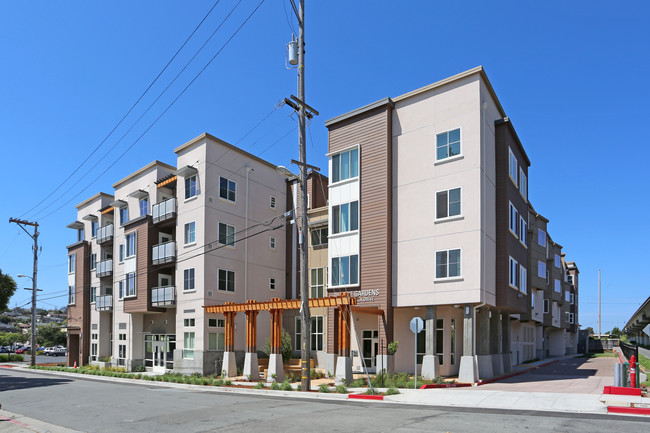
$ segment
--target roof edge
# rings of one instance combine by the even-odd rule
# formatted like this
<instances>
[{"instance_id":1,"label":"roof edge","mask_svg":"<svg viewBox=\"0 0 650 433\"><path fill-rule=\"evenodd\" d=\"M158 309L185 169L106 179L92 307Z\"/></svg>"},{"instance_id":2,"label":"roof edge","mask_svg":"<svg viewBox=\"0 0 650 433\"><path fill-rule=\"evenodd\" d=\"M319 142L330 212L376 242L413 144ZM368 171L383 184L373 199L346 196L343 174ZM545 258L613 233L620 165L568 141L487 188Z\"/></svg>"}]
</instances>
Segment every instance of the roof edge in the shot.
<instances>
[{"instance_id":1,"label":"roof edge","mask_svg":"<svg viewBox=\"0 0 650 433\"><path fill-rule=\"evenodd\" d=\"M102 197L113 198L113 194L103 193L105 192L100 192L98 193L76 205L76 209L78 210L98 198Z\"/></svg>"},{"instance_id":2,"label":"roof edge","mask_svg":"<svg viewBox=\"0 0 650 433\"><path fill-rule=\"evenodd\" d=\"M334 124L350 118L364 113L385 105L389 105L394 109L394 102L389 96L380 100L361 107L345 113L325 121L325 126L328 127Z\"/></svg>"},{"instance_id":3,"label":"roof edge","mask_svg":"<svg viewBox=\"0 0 650 433\"><path fill-rule=\"evenodd\" d=\"M495 125L506 124L514 136L516 142L526 161L528 166L530 167L531 163L523 145L520 140L512 122L509 117L506 116L502 118L494 121Z\"/></svg>"},{"instance_id":4,"label":"roof edge","mask_svg":"<svg viewBox=\"0 0 650 433\"><path fill-rule=\"evenodd\" d=\"M158 165L171 170L176 170L176 167L170 165L162 162L158 160L154 160L154 161L141 168L122 179L113 184L111 187L116 188L137 176Z\"/></svg>"}]
</instances>

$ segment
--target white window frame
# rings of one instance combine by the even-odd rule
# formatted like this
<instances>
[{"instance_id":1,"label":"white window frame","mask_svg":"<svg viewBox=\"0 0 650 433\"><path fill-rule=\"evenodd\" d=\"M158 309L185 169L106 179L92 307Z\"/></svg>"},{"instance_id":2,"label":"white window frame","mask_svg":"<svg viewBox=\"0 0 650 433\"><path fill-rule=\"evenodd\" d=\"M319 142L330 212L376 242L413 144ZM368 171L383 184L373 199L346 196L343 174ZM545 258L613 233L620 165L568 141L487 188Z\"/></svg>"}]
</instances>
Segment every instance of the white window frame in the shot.
<instances>
[{"instance_id":1,"label":"white window frame","mask_svg":"<svg viewBox=\"0 0 650 433\"><path fill-rule=\"evenodd\" d=\"M437 162L448 161L458 159L462 157L463 153L463 132L461 127L457 127L436 134L434 146L435 146L435 161ZM459 131L459 142L458 140L459 147L459 153L456 155L449 155L449 151L450 143L448 134L457 130ZM447 156L440 158L438 156L438 147L447 147ZM446 135L447 143L443 146L438 146L438 137L444 134Z\"/></svg>"},{"instance_id":2,"label":"white window frame","mask_svg":"<svg viewBox=\"0 0 650 433\"><path fill-rule=\"evenodd\" d=\"M140 216L149 215L150 211L149 201L149 197L147 196L148 197L144 197L139 200L139 204ZM147 204L146 205L146 209L143 209L143 203ZM143 213L143 210L147 211Z\"/></svg>"},{"instance_id":3,"label":"white window frame","mask_svg":"<svg viewBox=\"0 0 650 433\"><path fill-rule=\"evenodd\" d=\"M520 193L526 202L528 202L527 178L527 177L522 167L520 167L519 176L520 180L519 185L519 189Z\"/></svg>"},{"instance_id":4,"label":"white window frame","mask_svg":"<svg viewBox=\"0 0 650 433\"><path fill-rule=\"evenodd\" d=\"M134 257L136 256L137 248L137 233L138 232L135 231L128 233L125 236L125 259L127 258ZM133 239L132 244L130 249L129 242L130 239Z\"/></svg>"},{"instance_id":5,"label":"white window frame","mask_svg":"<svg viewBox=\"0 0 650 433\"><path fill-rule=\"evenodd\" d=\"M539 246L545 247L547 246L546 237L546 232L540 229L538 229L537 235L537 242Z\"/></svg>"},{"instance_id":6,"label":"white window frame","mask_svg":"<svg viewBox=\"0 0 650 433\"><path fill-rule=\"evenodd\" d=\"M97 255L96 253L92 253L90 256L90 270L94 270L96 269L97 261Z\"/></svg>"},{"instance_id":7,"label":"white window frame","mask_svg":"<svg viewBox=\"0 0 650 433\"><path fill-rule=\"evenodd\" d=\"M510 147L508 148L509 152L509 176L514 185L518 187L518 165L519 167L518 161L514 153Z\"/></svg>"},{"instance_id":8,"label":"white window frame","mask_svg":"<svg viewBox=\"0 0 650 433\"><path fill-rule=\"evenodd\" d=\"M331 206L332 220L332 234L351 233L358 232L359 228L360 218L360 209L358 199L353 201L349 202ZM342 216L343 214L341 210L343 206L347 206L348 208L347 217L347 229L343 231L341 224L343 220ZM353 203L356 203L356 228L352 228L353 218ZM335 222L338 222L339 227L335 227ZM334 216L336 212L337 216L335 218Z\"/></svg>"},{"instance_id":9,"label":"white window frame","mask_svg":"<svg viewBox=\"0 0 650 433\"><path fill-rule=\"evenodd\" d=\"M236 275L235 271L230 270L221 268L219 268L217 272L217 289L222 292L236 293ZM225 272L225 277L226 287L222 288L221 284L221 280L220 276L222 272ZM228 287L230 280L230 276L232 276L232 284L233 290L229 290Z\"/></svg>"},{"instance_id":10,"label":"white window frame","mask_svg":"<svg viewBox=\"0 0 650 433\"><path fill-rule=\"evenodd\" d=\"M525 218L521 215L520 214L519 229L519 239L523 246L524 245L527 249L527 222Z\"/></svg>"},{"instance_id":11,"label":"white window frame","mask_svg":"<svg viewBox=\"0 0 650 433\"><path fill-rule=\"evenodd\" d=\"M509 286L515 289L519 289L518 284L518 276L519 270L518 261L511 256L509 256Z\"/></svg>"},{"instance_id":12,"label":"white window frame","mask_svg":"<svg viewBox=\"0 0 650 433\"><path fill-rule=\"evenodd\" d=\"M219 240L218 238L219 243L227 246L234 247L236 240L236 226L225 223L219 222L218 225L218 232ZM225 227L225 243L222 239L221 234L222 230L222 226ZM230 230L233 234L228 234Z\"/></svg>"},{"instance_id":13,"label":"white window frame","mask_svg":"<svg viewBox=\"0 0 650 433\"><path fill-rule=\"evenodd\" d=\"M353 147L343 150L334 154L330 155L332 170L330 171L332 184L343 182L358 178L360 173L360 150L359 146L353 146ZM347 177L342 177L341 164L341 155L348 153L349 169L349 173L347 173ZM351 160L352 153L356 151L356 175L352 176L353 170L352 171L353 166ZM338 169L333 168L336 160L338 163ZM338 177L336 176L338 173Z\"/></svg>"},{"instance_id":14,"label":"white window frame","mask_svg":"<svg viewBox=\"0 0 650 433\"><path fill-rule=\"evenodd\" d=\"M68 255L68 274L75 274L76 260L76 253L73 253Z\"/></svg>"},{"instance_id":15,"label":"white window frame","mask_svg":"<svg viewBox=\"0 0 650 433\"><path fill-rule=\"evenodd\" d=\"M570 293L570 304L573 305L575 304L575 295L574 293Z\"/></svg>"},{"instance_id":16,"label":"white window frame","mask_svg":"<svg viewBox=\"0 0 650 433\"><path fill-rule=\"evenodd\" d=\"M336 266L334 266L334 261L337 260L338 262L338 268L339 272L337 284L334 285L332 275L330 275L330 280L331 284L330 287L336 287L359 286L359 275L360 271L359 268L360 263L358 254L350 254L352 255L344 256L332 257L331 262L332 264L330 269L331 269L333 273ZM341 283L341 277L343 274L341 266L342 260L347 257L348 259L348 270L349 283ZM351 270L352 268L352 257L356 257L356 262L357 266L356 273L353 277ZM354 276L356 281L352 281Z\"/></svg>"},{"instance_id":17,"label":"white window frame","mask_svg":"<svg viewBox=\"0 0 650 433\"><path fill-rule=\"evenodd\" d=\"M237 182L223 176L219 176L219 198L232 203L236 203L237 199ZM222 190L221 186L222 180L226 180L226 197L222 196ZM231 185L234 185L234 189L232 191L234 195L234 199L230 199Z\"/></svg>"},{"instance_id":18,"label":"white window frame","mask_svg":"<svg viewBox=\"0 0 650 433\"><path fill-rule=\"evenodd\" d=\"M270 278L269 279L269 290L276 290L276 279L272 277Z\"/></svg>"},{"instance_id":19,"label":"white window frame","mask_svg":"<svg viewBox=\"0 0 650 433\"><path fill-rule=\"evenodd\" d=\"M270 249L275 250L277 245L277 240L275 237L271 236L269 239L269 245Z\"/></svg>"},{"instance_id":20,"label":"white window frame","mask_svg":"<svg viewBox=\"0 0 650 433\"><path fill-rule=\"evenodd\" d=\"M96 299L96 290L97 288L95 286L91 286L90 289L90 303L95 303Z\"/></svg>"},{"instance_id":21,"label":"white window frame","mask_svg":"<svg viewBox=\"0 0 650 433\"><path fill-rule=\"evenodd\" d=\"M276 209L277 204L277 200L275 196L270 196L270 198L269 205L271 209Z\"/></svg>"},{"instance_id":22,"label":"white window frame","mask_svg":"<svg viewBox=\"0 0 650 433\"><path fill-rule=\"evenodd\" d=\"M196 221L192 221L187 223L184 225L184 245L191 245L196 244Z\"/></svg>"},{"instance_id":23,"label":"white window frame","mask_svg":"<svg viewBox=\"0 0 650 433\"><path fill-rule=\"evenodd\" d=\"M444 190L436 191L435 196L435 220L442 221L452 219L463 218L463 213L462 198L463 194L462 187L456 187ZM459 190L459 210L458 214L450 215L450 192L453 190ZM438 217L438 194L442 193L447 193L446 204L446 212L447 216L442 217Z\"/></svg>"},{"instance_id":24,"label":"white window frame","mask_svg":"<svg viewBox=\"0 0 650 433\"><path fill-rule=\"evenodd\" d=\"M183 326L186 327L195 327L195 318L184 318L183 321Z\"/></svg>"},{"instance_id":25,"label":"white window frame","mask_svg":"<svg viewBox=\"0 0 650 433\"><path fill-rule=\"evenodd\" d=\"M195 268L186 268L183 272L183 291L185 292L194 291L196 288L195 272Z\"/></svg>"},{"instance_id":26,"label":"white window frame","mask_svg":"<svg viewBox=\"0 0 650 433\"><path fill-rule=\"evenodd\" d=\"M318 351L324 350L326 343L324 339L325 320L323 315L318 315L316 316L311 316L310 321L310 336L311 350ZM301 317L296 315L295 320L294 334L295 336L295 350L300 350L301 344L301 336L302 334ZM318 343L318 336L320 336L320 346ZM320 331L319 333L318 325L320 321Z\"/></svg>"},{"instance_id":27,"label":"white window frame","mask_svg":"<svg viewBox=\"0 0 650 433\"><path fill-rule=\"evenodd\" d=\"M92 221L91 222L91 238L96 238L97 232L99 227L98 225L98 221L96 220Z\"/></svg>"},{"instance_id":28,"label":"white window frame","mask_svg":"<svg viewBox=\"0 0 650 433\"><path fill-rule=\"evenodd\" d=\"M124 206L119 208L119 215L120 225L122 226L128 223L129 221L129 217L128 206Z\"/></svg>"},{"instance_id":29,"label":"white window frame","mask_svg":"<svg viewBox=\"0 0 650 433\"><path fill-rule=\"evenodd\" d=\"M462 270L463 270L462 263L462 248L452 248L445 250L439 250L435 251L434 261L435 265L434 272L435 281L442 281L449 280L462 279L463 275ZM450 268L449 253L452 251L459 251L458 275L450 276ZM438 268L439 264L437 258L438 260L438 253L446 253L446 276L442 277L438 277Z\"/></svg>"},{"instance_id":30,"label":"white window frame","mask_svg":"<svg viewBox=\"0 0 650 433\"><path fill-rule=\"evenodd\" d=\"M309 275L310 297L311 298L325 297L326 292L325 288L326 284L326 268L321 267L319 268L311 268ZM315 281L314 275L316 275L316 279L318 279L320 273L320 280L322 283Z\"/></svg>"},{"instance_id":31,"label":"white window frame","mask_svg":"<svg viewBox=\"0 0 650 433\"><path fill-rule=\"evenodd\" d=\"M546 267L546 263L542 261L538 261L537 272L537 276L540 278L546 278L547 276Z\"/></svg>"},{"instance_id":32,"label":"white window frame","mask_svg":"<svg viewBox=\"0 0 650 433\"><path fill-rule=\"evenodd\" d=\"M526 294L527 294L527 270L523 265L519 265L519 289L521 293Z\"/></svg>"},{"instance_id":33,"label":"white window frame","mask_svg":"<svg viewBox=\"0 0 650 433\"><path fill-rule=\"evenodd\" d=\"M126 249L125 244L120 244L118 247L118 262L120 263L124 262L125 254Z\"/></svg>"},{"instance_id":34,"label":"white window frame","mask_svg":"<svg viewBox=\"0 0 650 433\"><path fill-rule=\"evenodd\" d=\"M324 245L328 245L328 231L329 231L327 227L321 227L319 228L315 228L310 230L310 242L312 247L320 246ZM315 234L317 234L318 242L319 243L314 243ZM325 233L325 242L323 242L323 230Z\"/></svg>"},{"instance_id":35,"label":"white window frame","mask_svg":"<svg viewBox=\"0 0 650 433\"><path fill-rule=\"evenodd\" d=\"M198 179L196 173L195 175L189 176L184 179L184 194L185 200L192 199L198 195ZM194 190L192 194L192 185ZM188 188L188 181L189 183L189 191Z\"/></svg>"},{"instance_id":36,"label":"white window frame","mask_svg":"<svg viewBox=\"0 0 650 433\"><path fill-rule=\"evenodd\" d=\"M194 359L194 354L196 343L196 332L184 332L183 349L183 359Z\"/></svg>"},{"instance_id":37,"label":"white window frame","mask_svg":"<svg viewBox=\"0 0 650 433\"><path fill-rule=\"evenodd\" d=\"M125 273L124 286L124 298L134 297L137 296L137 276L135 272ZM134 278L131 282L130 278ZM132 284L128 283L132 282Z\"/></svg>"},{"instance_id":38,"label":"white window frame","mask_svg":"<svg viewBox=\"0 0 650 433\"><path fill-rule=\"evenodd\" d=\"M518 239L519 213L517 209L512 202L509 202L509 230L514 237Z\"/></svg>"},{"instance_id":39,"label":"white window frame","mask_svg":"<svg viewBox=\"0 0 650 433\"><path fill-rule=\"evenodd\" d=\"M68 305L72 305L76 304L76 292L75 285L69 285L68 288Z\"/></svg>"},{"instance_id":40,"label":"white window frame","mask_svg":"<svg viewBox=\"0 0 650 433\"><path fill-rule=\"evenodd\" d=\"M575 318L573 317L575 317L574 313L569 313L569 322L570 324L574 324Z\"/></svg>"}]
</instances>

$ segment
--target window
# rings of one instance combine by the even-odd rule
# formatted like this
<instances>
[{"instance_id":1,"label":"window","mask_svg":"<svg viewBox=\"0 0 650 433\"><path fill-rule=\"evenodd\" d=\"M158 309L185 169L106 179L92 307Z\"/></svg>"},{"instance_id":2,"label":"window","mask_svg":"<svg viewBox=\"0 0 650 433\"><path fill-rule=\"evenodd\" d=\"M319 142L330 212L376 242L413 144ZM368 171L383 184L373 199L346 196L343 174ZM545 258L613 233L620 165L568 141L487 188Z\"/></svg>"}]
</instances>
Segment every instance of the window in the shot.
<instances>
[{"instance_id":1,"label":"window","mask_svg":"<svg viewBox=\"0 0 650 433\"><path fill-rule=\"evenodd\" d=\"M520 282L519 286L519 290L524 294L527 294L527 269L523 266L520 265L519 272L520 270L519 276Z\"/></svg>"},{"instance_id":2,"label":"window","mask_svg":"<svg viewBox=\"0 0 650 433\"><path fill-rule=\"evenodd\" d=\"M218 290L222 291L235 292L235 272L233 271L222 269L218 269Z\"/></svg>"},{"instance_id":3,"label":"window","mask_svg":"<svg viewBox=\"0 0 650 433\"><path fill-rule=\"evenodd\" d=\"M572 324L574 323L574 313L569 313L569 323Z\"/></svg>"},{"instance_id":4,"label":"window","mask_svg":"<svg viewBox=\"0 0 650 433\"><path fill-rule=\"evenodd\" d=\"M184 321L184 327L194 327L195 325L195 319L193 318L185 318Z\"/></svg>"},{"instance_id":5,"label":"window","mask_svg":"<svg viewBox=\"0 0 650 433\"><path fill-rule=\"evenodd\" d=\"M332 272L331 276L332 282L332 286L347 285L354 285L358 284L358 255L352 255L350 256L336 257L332 259Z\"/></svg>"},{"instance_id":6,"label":"window","mask_svg":"<svg viewBox=\"0 0 650 433\"><path fill-rule=\"evenodd\" d=\"M509 228L512 234L516 237L518 237L518 232L519 214L516 208L512 203L513 202L509 202Z\"/></svg>"},{"instance_id":7,"label":"window","mask_svg":"<svg viewBox=\"0 0 650 433\"><path fill-rule=\"evenodd\" d=\"M225 350L225 334L222 330L222 332L208 333L208 350L217 350L221 351Z\"/></svg>"},{"instance_id":8,"label":"window","mask_svg":"<svg viewBox=\"0 0 650 433\"><path fill-rule=\"evenodd\" d=\"M276 279L274 278L270 278L269 281L269 289L271 290L275 290L276 288Z\"/></svg>"},{"instance_id":9,"label":"window","mask_svg":"<svg viewBox=\"0 0 650 433\"><path fill-rule=\"evenodd\" d=\"M519 234L519 238L521 242L524 246L527 246L527 223L523 216L520 216L520 222L519 229L520 227Z\"/></svg>"},{"instance_id":10,"label":"window","mask_svg":"<svg viewBox=\"0 0 650 433\"><path fill-rule=\"evenodd\" d=\"M567 274L566 278L568 283L572 285L574 284L574 279L573 275L571 275Z\"/></svg>"},{"instance_id":11,"label":"window","mask_svg":"<svg viewBox=\"0 0 650 433\"><path fill-rule=\"evenodd\" d=\"M124 206L126 207L119 208L120 222L121 226L122 225L126 224L129 220L128 211L128 207Z\"/></svg>"},{"instance_id":12,"label":"window","mask_svg":"<svg viewBox=\"0 0 650 433\"><path fill-rule=\"evenodd\" d=\"M455 318L451 318L450 338L451 346L451 360L450 364L453 365L455 364L456 352L456 320Z\"/></svg>"},{"instance_id":13,"label":"window","mask_svg":"<svg viewBox=\"0 0 650 433\"><path fill-rule=\"evenodd\" d=\"M549 309L549 299L544 299L544 314L548 314L550 310Z\"/></svg>"},{"instance_id":14,"label":"window","mask_svg":"<svg viewBox=\"0 0 650 433\"><path fill-rule=\"evenodd\" d=\"M541 261L538 261L538 271L537 273L538 277L542 278L546 278L546 263Z\"/></svg>"},{"instance_id":15,"label":"window","mask_svg":"<svg viewBox=\"0 0 650 433\"><path fill-rule=\"evenodd\" d=\"M185 199L188 199L196 196L197 194L197 178L195 174L194 176L186 177L185 180Z\"/></svg>"},{"instance_id":16,"label":"window","mask_svg":"<svg viewBox=\"0 0 650 433\"><path fill-rule=\"evenodd\" d=\"M91 221L91 235L94 239L96 237L98 229L98 221Z\"/></svg>"},{"instance_id":17,"label":"window","mask_svg":"<svg viewBox=\"0 0 650 433\"><path fill-rule=\"evenodd\" d=\"M195 221L188 223L187 222L184 226L184 244L190 244L195 243Z\"/></svg>"},{"instance_id":18,"label":"window","mask_svg":"<svg viewBox=\"0 0 650 433\"><path fill-rule=\"evenodd\" d=\"M148 198L143 198L139 201L140 215L141 216L148 215L149 213L149 202Z\"/></svg>"},{"instance_id":19,"label":"window","mask_svg":"<svg viewBox=\"0 0 650 433\"><path fill-rule=\"evenodd\" d=\"M518 185L518 164L516 156L514 154L510 148L509 149L509 174L512 181L513 181L515 185Z\"/></svg>"},{"instance_id":20,"label":"window","mask_svg":"<svg viewBox=\"0 0 650 433\"><path fill-rule=\"evenodd\" d=\"M77 241L81 241L84 240L84 227L77 229Z\"/></svg>"},{"instance_id":21,"label":"window","mask_svg":"<svg viewBox=\"0 0 650 433\"><path fill-rule=\"evenodd\" d=\"M119 299L122 299L124 296L124 281L122 280L118 282L118 295Z\"/></svg>"},{"instance_id":22,"label":"window","mask_svg":"<svg viewBox=\"0 0 650 433\"><path fill-rule=\"evenodd\" d=\"M443 341L444 335L444 319L436 319L436 340L435 355L438 356L438 361L439 365L443 365L444 360L443 353L444 355L443 347L444 339Z\"/></svg>"},{"instance_id":23,"label":"window","mask_svg":"<svg viewBox=\"0 0 650 433\"><path fill-rule=\"evenodd\" d=\"M451 249L453 250L436 251L436 279L459 277L461 274L461 249Z\"/></svg>"},{"instance_id":24,"label":"window","mask_svg":"<svg viewBox=\"0 0 650 433\"><path fill-rule=\"evenodd\" d=\"M131 296L135 296L136 294L136 284L135 273L128 273L126 274L125 283L125 292L124 296L126 297Z\"/></svg>"},{"instance_id":25,"label":"window","mask_svg":"<svg viewBox=\"0 0 650 433\"><path fill-rule=\"evenodd\" d=\"M566 302L570 302L571 300L571 293L568 291L566 291L565 294L565 300Z\"/></svg>"},{"instance_id":26,"label":"window","mask_svg":"<svg viewBox=\"0 0 650 433\"><path fill-rule=\"evenodd\" d=\"M195 289L195 268L184 269L184 290L186 291Z\"/></svg>"},{"instance_id":27,"label":"window","mask_svg":"<svg viewBox=\"0 0 650 433\"><path fill-rule=\"evenodd\" d=\"M546 234L544 230L538 229L538 239L537 241L540 246L545 247L546 247Z\"/></svg>"},{"instance_id":28,"label":"window","mask_svg":"<svg viewBox=\"0 0 650 433\"><path fill-rule=\"evenodd\" d=\"M235 182L223 177L220 177L220 189L219 194L221 198L229 201L236 202L236 184Z\"/></svg>"},{"instance_id":29,"label":"window","mask_svg":"<svg viewBox=\"0 0 650 433\"><path fill-rule=\"evenodd\" d=\"M68 285L68 304L75 304L76 302L76 298L75 287L74 285L70 285L69 287Z\"/></svg>"},{"instance_id":30,"label":"window","mask_svg":"<svg viewBox=\"0 0 650 433\"><path fill-rule=\"evenodd\" d=\"M96 269L96 265L97 261L96 262L97 255L94 253L90 255L90 268L91 270L95 270Z\"/></svg>"},{"instance_id":31,"label":"window","mask_svg":"<svg viewBox=\"0 0 650 433\"><path fill-rule=\"evenodd\" d=\"M125 246L124 244L120 244L119 247L119 254L118 252L119 257L119 261L120 263L124 261L125 255Z\"/></svg>"},{"instance_id":32,"label":"window","mask_svg":"<svg viewBox=\"0 0 650 433\"><path fill-rule=\"evenodd\" d=\"M524 172L523 168L520 168L519 179L519 189L521 194L526 201L528 200L527 193L527 177L525 173Z\"/></svg>"},{"instance_id":33,"label":"window","mask_svg":"<svg viewBox=\"0 0 650 433\"><path fill-rule=\"evenodd\" d=\"M570 295L570 303L572 306L575 302L575 295L576 294L572 293Z\"/></svg>"},{"instance_id":34,"label":"window","mask_svg":"<svg viewBox=\"0 0 650 433\"><path fill-rule=\"evenodd\" d=\"M96 300L96 287L91 287L90 290L90 303L94 303Z\"/></svg>"},{"instance_id":35,"label":"window","mask_svg":"<svg viewBox=\"0 0 650 433\"><path fill-rule=\"evenodd\" d=\"M271 249L275 249L276 247L276 238L274 237L270 237L269 241L269 245Z\"/></svg>"},{"instance_id":36,"label":"window","mask_svg":"<svg viewBox=\"0 0 650 433\"><path fill-rule=\"evenodd\" d=\"M188 359L194 359L195 339L195 332L184 332L184 343L183 358Z\"/></svg>"},{"instance_id":37,"label":"window","mask_svg":"<svg viewBox=\"0 0 650 433\"><path fill-rule=\"evenodd\" d=\"M75 272L75 265L76 257L76 253L74 253L68 256L68 273L71 274Z\"/></svg>"},{"instance_id":38,"label":"window","mask_svg":"<svg viewBox=\"0 0 650 433\"><path fill-rule=\"evenodd\" d=\"M554 263L556 268L561 268L561 259L560 255L556 254L554 256Z\"/></svg>"},{"instance_id":39,"label":"window","mask_svg":"<svg viewBox=\"0 0 650 433\"><path fill-rule=\"evenodd\" d=\"M536 291L533 289L531 292L531 308L534 309L535 307L535 303Z\"/></svg>"},{"instance_id":40,"label":"window","mask_svg":"<svg viewBox=\"0 0 650 433\"><path fill-rule=\"evenodd\" d=\"M426 320L423 320L423 328L421 332L417 334L416 339L416 364L422 364L424 356L426 352Z\"/></svg>"},{"instance_id":41,"label":"window","mask_svg":"<svg viewBox=\"0 0 650 433\"><path fill-rule=\"evenodd\" d=\"M358 147L332 156L332 181L333 183L352 178L358 177L359 174Z\"/></svg>"},{"instance_id":42,"label":"window","mask_svg":"<svg viewBox=\"0 0 650 433\"><path fill-rule=\"evenodd\" d=\"M324 280L325 268L315 268L311 269L310 276L310 297L315 298L324 297Z\"/></svg>"},{"instance_id":43,"label":"window","mask_svg":"<svg viewBox=\"0 0 650 433\"><path fill-rule=\"evenodd\" d=\"M323 227L325 228L313 229L311 231L311 243L312 247L326 245L328 244L328 231L327 227Z\"/></svg>"},{"instance_id":44,"label":"window","mask_svg":"<svg viewBox=\"0 0 650 433\"><path fill-rule=\"evenodd\" d=\"M132 257L136 255L136 241L135 243L136 232L133 232L126 235L126 258Z\"/></svg>"},{"instance_id":45,"label":"window","mask_svg":"<svg viewBox=\"0 0 650 433\"><path fill-rule=\"evenodd\" d=\"M218 234L219 238L218 239L219 243L224 244L230 246L234 246L235 240L235 227L224 223L219 223L218 228Z\"/></svg>"},{"instance_id":46,"label":"window","mask_svg":"<svg viewBox=\"0 0 650 433\"><path fill-rule=\"evenodd\" d=\"M125 344L118 344L118 365L125 365L126 353L127 345ZM119 341L126 341L126 334L118 334Z\"/></svg>"},{"instance_id":47,"label":"window","mask_svg":"<svg viewBox=\"0 0 650 433\"><path fill-rule=\"evenodd\" d=\"M270 208L272 209L276 209L276 197L274 196L270 196Z\"/></svg>"},{"instance_id":48,"label":"window","mask_svg":"<svg viewBox=\"0 0 650 433\"><path fill-rule=\"evenodd\" d=\"M515 258L509 257L509 285L514 288L518 288L518 262L514 259Z\"/></svg>"},{"instance_id":49,"label":"window","mask_svg":"<svg viewBox=\"0 0 650 433\"><path fill-rule=\"evenodd\" d=\"M461 151L461 147L460 128L441 133L436 135L436 160L443 160L443 159L455 156L460 155Z\"/></svg>"},{"instance_id":50,"label":"window","mask_svg":"<svg viewBox=\"0 0 650 433\"><path fill-rule=\"evenodd\" d=\"M354 202L333 206L332 211L332 231L335 235L337 233L358 230L358 201L354 201Z\"/></svg>"},{"instance_id":51,"label":"window","mask_svg":"<svg viewBox=\"0 0 650 433\"><path fill-rule=\"evenodd\" d=\"M439 219L461 215L461 188L450 189L450 190L436 192L436 218Z\"/></svg>"},{"instance_id":52,"label":"window","mask_svg":"<svg viewBox=\"0 0 650 433\"><path fill-rule=\"evenodd\" d=\"M310 346L311 350L321 351L323 350L324 330L323 322L324 324L323 316L313 316L310 320L311 325L310 330L311 337ZM295 350L301 350L301 340L302 334L301 317L297 316L295 323L296 327L295 338Z\"/></svg>"},{"instance_id":53,"label":"window","mask_svg":"<svg viewBox=\"0 0 650 433\"><path fill-rule=\"evenodd\" d=\"M561 285L559 280L557 279L555 279L554 282L554 288L555 292L561 293Z\"/></svg>"}]
</instances>

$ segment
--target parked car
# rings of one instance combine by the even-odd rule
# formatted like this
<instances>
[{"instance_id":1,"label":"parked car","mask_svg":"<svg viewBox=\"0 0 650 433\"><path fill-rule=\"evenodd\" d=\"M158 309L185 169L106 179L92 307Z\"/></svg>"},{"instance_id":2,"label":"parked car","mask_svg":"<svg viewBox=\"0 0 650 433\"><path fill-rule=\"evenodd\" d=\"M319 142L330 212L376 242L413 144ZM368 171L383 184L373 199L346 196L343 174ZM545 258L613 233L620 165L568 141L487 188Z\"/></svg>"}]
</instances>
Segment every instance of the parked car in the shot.
<instances>
[{"instance_id":1,"label":"parked car","mask_svg":"<svg viewBox=\"0 0 650 433\"><path fill-rule=\"evenodd\" d=\"M51 355L54 356L65 356L67 352L67 348L57 347L55 348L51 348L53 349Z\"/></svg>"},{"instance_id":2,"label":"parked car","mask_svg":"<svg viewBox=\"0 0 650 433\"><path fill-rule=\"evenodd\" d=\"M47 347L43 349L43 355L49 356L53 355L53 353L55 349L54 347Z\"/></svg>"},{"instance_id":3,"label":"parked car","mask_svg":"<svg viewBox=\"0 0 650 433\"><path fill-rule=\"evenodd\" d=\"M30 350L31 348L29 346L25 346L16 350L15 354L22 354Z\"/></svg>"},{"instance_id":4,"label":"parked car","mask_svg":"<svg viewBox=\"0 0 650 433\"><path fill-rule=\"evenodd\" d=\"M11 353L11 351L9 347L0 347L0 353Z\"/></svg>"}]
</instances>

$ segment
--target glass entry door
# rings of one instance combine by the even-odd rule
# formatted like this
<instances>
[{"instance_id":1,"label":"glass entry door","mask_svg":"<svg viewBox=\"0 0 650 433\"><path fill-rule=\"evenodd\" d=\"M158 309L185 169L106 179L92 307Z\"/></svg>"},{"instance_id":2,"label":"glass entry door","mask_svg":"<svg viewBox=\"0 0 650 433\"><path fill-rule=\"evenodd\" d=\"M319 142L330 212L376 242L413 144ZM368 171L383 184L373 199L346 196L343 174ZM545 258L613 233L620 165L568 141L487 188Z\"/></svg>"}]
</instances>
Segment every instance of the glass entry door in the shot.
<instances>
[{"instance_id":1,"label":"glass entry door","mask_svg":"<svg viewBox=\"0 0 650 433\"><path fill-rule=\"evenodd\" d=\"M145 366L152 368L152 371L159 373L163 373L167 370L173 369L173 352L175 348L175 335L155 334L147 334L145 337Z\"/></svg>"},{"instance_id":2,"label":"glass entry door","mask_svg":"<svg viewBox=\"0 0 650 433\"><path fill-rule=\"evenodd\" d=\"M376 357L378 349L378 330L364 330L362 333L362 354L366 368L370 371L374 372L376 365Z\"/></svg>"}]
</instances>

